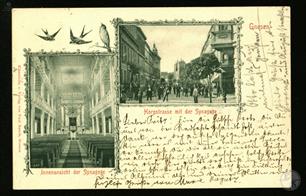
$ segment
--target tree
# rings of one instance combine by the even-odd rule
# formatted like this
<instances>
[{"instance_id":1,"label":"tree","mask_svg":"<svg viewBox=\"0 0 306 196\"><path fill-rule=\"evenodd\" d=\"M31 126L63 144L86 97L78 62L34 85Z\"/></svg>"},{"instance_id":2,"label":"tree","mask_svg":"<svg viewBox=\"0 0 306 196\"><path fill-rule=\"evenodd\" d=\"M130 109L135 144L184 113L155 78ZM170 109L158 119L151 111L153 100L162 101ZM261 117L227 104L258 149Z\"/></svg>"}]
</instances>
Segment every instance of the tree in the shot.
<instances>
[{"instance_id":1,"label":"tree","mask_svg":"<svg viewBox=\"0 0 306 196\"><path fill-rule=\"evenodd\" d=\"M196 58L186 65L186 74L185 76L190 79L199 81L199 80L207 78L208 80L208 89L210 101L211 104L212 102L212 82L211 80L214 73L220 73L223 71L220 67L220 63L214 53L203 53L200 57Z\"/></svg>"}]
</instances>

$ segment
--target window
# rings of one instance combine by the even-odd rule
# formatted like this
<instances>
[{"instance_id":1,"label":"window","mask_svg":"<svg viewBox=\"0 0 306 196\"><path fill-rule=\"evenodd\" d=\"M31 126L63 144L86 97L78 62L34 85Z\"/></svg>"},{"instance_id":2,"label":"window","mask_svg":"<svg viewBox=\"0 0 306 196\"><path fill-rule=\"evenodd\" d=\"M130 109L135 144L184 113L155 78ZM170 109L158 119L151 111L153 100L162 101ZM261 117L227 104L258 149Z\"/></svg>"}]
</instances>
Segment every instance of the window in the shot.
<instances>
[{"instance_id":1,"label":"window","mask_svg":"<svg viewBox=\"0 0 306 196\"><path fill-rule=\"evenodd\" d=\"M35 133L40 134L41 134L41 119L40 118L35 116L35 125L34 123L35 128L34 126Z\"/></svg>"},{"instance_id":2,"label":"window","mask_svg":"<svg viewBox=\"0 0 306 196\"><path fill-rule=\"evenodd\" d=\"M219 25L219 31L223 31L228 30L228 25Z\"/></svg>"},{"instance_id":3,"label":"window","mask_svg":"<svg viewBox=\"0 0 306 196\"><path fill-rule=\"evenodd\" d=\"M223 53L222 56L222 62L224 63L228 63L228 57L229 59L228 54L224 53Z\"/></svg>"}]
</instances>

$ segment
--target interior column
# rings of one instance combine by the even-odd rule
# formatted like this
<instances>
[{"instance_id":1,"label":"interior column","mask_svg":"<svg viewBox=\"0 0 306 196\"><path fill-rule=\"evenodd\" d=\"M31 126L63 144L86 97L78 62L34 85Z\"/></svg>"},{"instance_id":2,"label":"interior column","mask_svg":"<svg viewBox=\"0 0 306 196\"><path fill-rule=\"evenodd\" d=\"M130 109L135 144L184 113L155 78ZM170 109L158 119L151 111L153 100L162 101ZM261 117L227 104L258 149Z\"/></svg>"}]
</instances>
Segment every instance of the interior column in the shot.
<instances>
[{"instance_id":1,"label":"interior column","mask_svg":"<svg viewBox=\"0 0 306 196\"><path fill-rule=\"evenodd\" d=\"M67 114L67 110L66 107L64 112L65 116L65 121L64 126L66 126L64 127L69 126L69 118Z\"/></svg>"},{"instance_id":2,"label":"interior column","mask_svg":"<svg viewBox=\"0 0 306 196\"><path fill-rule=\"evenodd\" d=\"M40 129L41 133L40 133L42 137L44 134L44 111L42 111L41 115L41 119L40 120L41 124L39 125L41 125Z\"/></svg>"},{"instance_id":3,"label":"interior column","mask_svg":"<svg viewBox=\"0 0 306 196\"><path fill-rule=\"evenodd\" d=\"M61 124L63 128L65 120L64 115L64 108L65 107L61 106Z\"/></svg>"},{"instance_id":4,"label":"interior column","mask_svg":"<svg viewBox=\"0 0 306 196\"><path fill-rule=\"evenodd\" d=\"M56 121L54 117L53 122L53 131L55 135L56 133Z\"/></svg>"},{"instance_id":5,"label":"interior column","mask_svg":"<svg viewBox=\"0 0 306 196\"><path fill-rule=\"evenodd\" d=\"M44 82L42 82L41 87L41 97L44 102Z\"/></svg>"},{"instance_id":6,"label":"interior column","mask_svg":"<svg viewBox=\"0 0 306 196\"><path fill-rule=\"evenodd\" d=\"M96 120L96 134L99 134L100 132L99 121L98 114L95 116Z\"/></svg>"},{"instance_id":7,"label":"interior column","mask_svg":"<svg viewBox=\"0 0 306 196\"><path fill-rule=\"evenodd\" d=\"M103 129L102 131L103 135L106 135L106 125L104 112L101 112L102 121L102 125Z\"/></svg>"},{"instance_id":8,"label":"interior column","mask_svg":"<svg viewBox=\"0 0 306 196\"><path fill-rule=\"evenodd\" d=\"M84 105L82 105L81 114L82 112L82 126L85 126L84 119Z\"/></svg>"},{"instance_id":9,"label":"interior column","mask_svg":"<svg viewBox=\"0 0 306 196\"><path fill-rule=\"evenodd\" d=\"M101 100L104 95L104 91L103 78L103 70L101 64L100 67L100 81L99 79L100 87L100 94Z\"/></svg>"},{"instance_id":10,"label":"interior column","mask_svg":"<svg viewBox=\"0 0 306 196\"><path fill-rule=\"evenodd\" d=\"M97 105L99 100L98 99L98 92L96 92L95 95L95 105Z\"/></svg>"},{"instance_id":11,"label":"interior column","mask_svg":"<svg viewBox=\"0 0 306 196\"><path fill-rule=\"evenodd\" d=\"M92 118L92 132L94 135L95 131L95 120L94 122L95 118L93 116Z\"/></svg>"},{"instance_id":12,"label":"interior column","mask_svg":"<svg viewBox=\"0 0 306 196\"><path fill-rule=\"evenodd\" d=\"M47 129L46 134L49 135L50 133L50 115L51 114L47 113L48 117L47 115Z\"/></svg>"},{"instance_id":13,"label":"interior column","mask_svg":"<svg viewBox=\"0 0 306 196\"><path fill-rule=\"evenodd\" d=\"M50 100L51 102L50 101L51 107L52 111L54 108L54 102L52 96Z\"/></svg>"},{"instance_id":14,"label":"interior column","mask_svg":"<svg viewBox=\"0 0 306 196\"><path fill-rule=\"evenodd\" d=\"M47 102L48 106L52 105L50 103L50 95L48 91L47 94Z\"/></svg>"},{"instance_id":15,"label":"interior column","mask_svg":"<svg viewBox=\"0 0 306 196\"><path fill-rule=\"evenodd\" d=\"M80 125L80 109L77 109L77 127L81 126Z\"/></svg>"},{"instance_id":16,"label":"interior column","mask_svg":"<svg viewBox=\"0 0 306 196\"><path fill-rule=\"evenodd\" d=\"M65 126L69 126L69 116L67 115L65 115Z\"/></svg>"},{"instance_id":17,"label":"interior column","mask_svg":"<svg viewBox=\"0 0 306 196\"><path fill-rule=\"evenodd\" d=\"M50 128L51 126L50 134L54 134L54 126L53 128L54 122L53 124L54 118L51 117L50 122Z\"/></svg>"},{"instance_id":18,"label":"interior column","mask_svg":"<svg viewBox=\"0 0 306 196\"><path fill-rule=\"evenodd\" d=\"M108 122L109 128L109 133L112 133L113 132L112 127L112 118L108 119L109 123Z\"/></svg>"},{"instance_id":19,"label":"interior column","mask_svg":"<svg viewBox=\"0 0 306 196\"><path fill-rule=\"evenodd\" d=\"M109 81L113 81L113 79L112 75L113 71L112 66L109 66ZM112 94L113 88L110 88L109 91L110 94ZM131 77L130 75L129 77Z\"/></svg>"}]
</instances>

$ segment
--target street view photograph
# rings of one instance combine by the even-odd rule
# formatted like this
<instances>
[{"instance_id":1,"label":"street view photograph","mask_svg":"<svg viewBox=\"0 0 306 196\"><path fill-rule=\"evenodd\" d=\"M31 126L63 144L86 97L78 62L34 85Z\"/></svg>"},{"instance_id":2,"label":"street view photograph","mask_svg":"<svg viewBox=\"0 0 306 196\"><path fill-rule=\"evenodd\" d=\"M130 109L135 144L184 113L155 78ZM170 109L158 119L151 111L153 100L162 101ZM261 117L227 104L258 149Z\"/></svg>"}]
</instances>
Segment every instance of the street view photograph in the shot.
<instances>
[{"instance_id":1,"label":"street view photograph","mask_svg":"<svg viewBox=\"0 0 306 196\"><path fill-rule=\"evenodd\" d=\"M175 25L168 26L164 25L157 26L124 24L119 26L119 47L120 85L120 104L135 104L192 103L218 103L222 104L229 103L236 103L235 88L235 50L236 46L235 33L235 25L221 23L212 25L184 25L179 26Z\"/></svg>"}]
</instances>

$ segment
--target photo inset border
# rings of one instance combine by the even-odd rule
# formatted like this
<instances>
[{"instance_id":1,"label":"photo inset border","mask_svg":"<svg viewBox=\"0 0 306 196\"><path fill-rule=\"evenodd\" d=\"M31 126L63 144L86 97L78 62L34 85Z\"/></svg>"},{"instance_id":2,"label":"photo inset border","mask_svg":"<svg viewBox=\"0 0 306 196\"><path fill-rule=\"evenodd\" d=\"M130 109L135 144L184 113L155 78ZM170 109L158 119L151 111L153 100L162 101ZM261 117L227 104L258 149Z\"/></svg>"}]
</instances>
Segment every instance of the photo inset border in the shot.
<instances>
[{"instance_id":1,"label":"photo inset border","mask_svg":"<svg viewBox=\"0 0 306 196\"><path fill-rule=\"evenodd\" d=\"M26 79L25 89L26 95L26 119L25 132L27 136L25 161L26 165L25 171L27 175L32 173L31 169L38 168L97 168L102 167L117 168L117 163L116 158L117 154L116 121L116 91L117 86L114 80L116 78L115 74L116 60L113 52L33 52L29 49L24 49L26 61L25 65L26 73L25 75ZM84 153L81 149L88 149ZM81 148L82 145L86 147Z\"/></svg>"}]
</instances>

